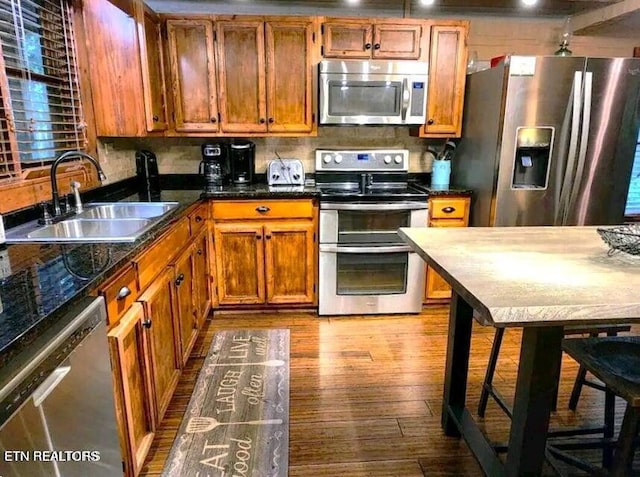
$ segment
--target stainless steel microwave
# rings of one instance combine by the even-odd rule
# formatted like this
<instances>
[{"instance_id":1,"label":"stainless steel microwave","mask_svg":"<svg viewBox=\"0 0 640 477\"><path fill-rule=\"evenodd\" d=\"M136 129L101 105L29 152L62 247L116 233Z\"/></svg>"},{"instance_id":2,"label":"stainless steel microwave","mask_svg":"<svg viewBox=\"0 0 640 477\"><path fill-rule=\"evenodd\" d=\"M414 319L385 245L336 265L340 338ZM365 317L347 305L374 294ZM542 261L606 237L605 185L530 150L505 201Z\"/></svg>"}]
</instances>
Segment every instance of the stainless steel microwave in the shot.
<instances>
[{"instance_id":1,"label":"stainless steel microwave","mask_svg":"<svg viewBox=\"0 0 640 477\"><path fill-rule=\"evenodd\" d=\"M319 88L320 124L333 125L423 125L426 120L428 73L428 63L416 61L346 60L326 60L319 63Z\"/></svg>"}]
</instances>

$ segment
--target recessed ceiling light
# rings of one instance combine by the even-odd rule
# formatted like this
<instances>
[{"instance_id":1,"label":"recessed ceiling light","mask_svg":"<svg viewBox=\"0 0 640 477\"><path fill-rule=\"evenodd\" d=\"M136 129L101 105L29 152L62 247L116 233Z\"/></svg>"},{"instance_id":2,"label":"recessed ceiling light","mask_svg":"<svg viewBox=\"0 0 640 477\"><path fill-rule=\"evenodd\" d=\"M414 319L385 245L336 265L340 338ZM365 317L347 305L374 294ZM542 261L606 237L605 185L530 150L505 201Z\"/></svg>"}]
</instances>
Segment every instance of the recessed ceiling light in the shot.
<instances>
[{"instance_id":1,"label":"recessed ceiling light","mask_svg":"<svg viewBox=\"0 0 640 477\"><path fill-rule=\"evenodd\" d=\"M359 2L359 0L347 0L347 3L352 4L358 4Z\"/></svg>"},{"instance_id":2,"label":"recessed ceiling light","mask_svg":"<svg viewBox=\"0 0 640 477\"><path fill-rule=\"evenodd\" d=\"M430 6L434 4L435 2L435 0L420 0L421 5L426 6Z\"/></svg>"},{"instance_id":3,"label":"recessed ceiling light","mask_svg":"<svg viewBox=\"0 0 640 477\"><path fill-rule=\"evenodd\" d=\"M538 0L521 0L522 4L528 7L529 7L533 6L537 4Z\"/></svg>"}]
</instances>

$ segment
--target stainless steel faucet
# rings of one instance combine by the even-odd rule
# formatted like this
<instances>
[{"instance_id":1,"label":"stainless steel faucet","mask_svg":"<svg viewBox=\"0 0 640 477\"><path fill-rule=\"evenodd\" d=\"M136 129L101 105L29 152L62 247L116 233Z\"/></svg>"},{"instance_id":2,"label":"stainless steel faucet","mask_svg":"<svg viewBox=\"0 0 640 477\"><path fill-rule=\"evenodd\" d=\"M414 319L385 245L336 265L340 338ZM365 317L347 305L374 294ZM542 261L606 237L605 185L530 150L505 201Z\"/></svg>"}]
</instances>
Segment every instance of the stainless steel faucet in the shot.
<instances>
[{"instance_id":1,"label":"stainless steel faucet","mask_svg":"<svg viewBox=\"0 0 640 477\"><path fill-rule=\"evenodd\" d=\"M53 210L53 217L59 216L61 214L60 201L58 194L58 189L56 175L58 165L70 158L82 158L86 159L94 165L98 173L98 176L101 181L107 179L101 167L96 159L87 153L80 151L69 151L62 154L52 163L50 172Z\"/></svg>"}]
</instances>

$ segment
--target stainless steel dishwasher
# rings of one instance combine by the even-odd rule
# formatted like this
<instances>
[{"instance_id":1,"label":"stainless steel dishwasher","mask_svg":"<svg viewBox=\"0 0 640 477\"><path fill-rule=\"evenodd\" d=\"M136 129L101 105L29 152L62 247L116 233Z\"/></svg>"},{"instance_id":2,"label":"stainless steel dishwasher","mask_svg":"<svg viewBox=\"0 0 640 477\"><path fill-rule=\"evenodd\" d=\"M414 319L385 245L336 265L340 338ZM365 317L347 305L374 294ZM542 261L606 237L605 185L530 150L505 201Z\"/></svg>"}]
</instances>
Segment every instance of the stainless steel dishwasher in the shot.
<instances>
[{"instance_id":1,"label":"stainless steel dishwasher","mask_svg":"<svg viewBox=\"0 0 640 477\"><path fill-rule=\"evenodd\" d=\"M117 427L106 325L106 313L104 298L85 298L41 336L27 350L10 362L0 374L0 416L3 422L0 428L0 477L12 477L58 477L113 477L123 474Z\"/></svg>"}]
</instances>

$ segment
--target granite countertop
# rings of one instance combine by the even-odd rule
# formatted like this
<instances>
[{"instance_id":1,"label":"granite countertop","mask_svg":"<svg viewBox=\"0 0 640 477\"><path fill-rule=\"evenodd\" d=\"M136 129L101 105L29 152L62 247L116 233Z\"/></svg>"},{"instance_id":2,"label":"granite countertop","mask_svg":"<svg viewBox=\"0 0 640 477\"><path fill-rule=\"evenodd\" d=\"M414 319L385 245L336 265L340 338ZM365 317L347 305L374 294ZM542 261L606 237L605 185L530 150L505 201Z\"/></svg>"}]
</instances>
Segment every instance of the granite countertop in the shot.
<instances>
[{"instance_id":1,"label":"granite countertop","mask_svg":"<svg viewBox=\"0 0 640 477\"><path fill-rule=\"evenodd\" d=\"M511 227L473 228L400 228L400 236L452 285L453 289L474 308L476 317L481 323L496 326L591 325L640 321L640 257L618 252L608 255L608 247L600 238L595 227Z\"/></svg>"},{"instance_id":2,"label":"granite countertop","mask_svg":"<svg viewBox=\"0 0 640 477\"><path fill-rule=\"evenodd\" d=\"M0 281L0 368L25 348L45 330L62 317L67 309L109 277L176 220L189 207L200 200L200 190L167 190L152 199L142 194L133 194L121 199L128 201L147 201L152 200L177 201L180 205L156 226L133 243L111 244L107 243L91 244L20 244L10 245L0 255L3 269L8 271Z\"/></svg>"},{"instance_id":3,"label":"granite countertop","mask_svg":"<svg viewBox=\"0 0 640 477\"><path fill-rule=\"evenodd\" d=\"M291 198L320 197L320 190L314 186L270 186L265 183L257 183L244 186L222 186L216 191L202 193L203 198L213 199L217 198L232 199L260 199Z\"/></svg>"}]
</instances>

